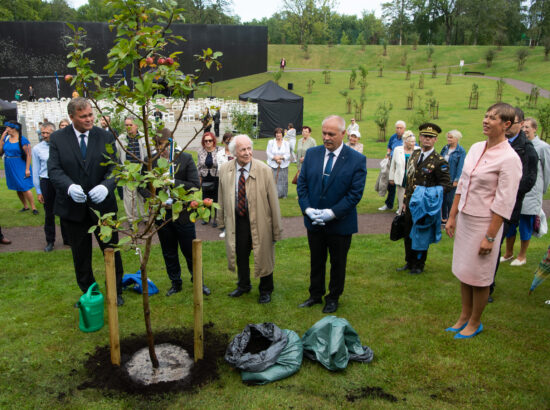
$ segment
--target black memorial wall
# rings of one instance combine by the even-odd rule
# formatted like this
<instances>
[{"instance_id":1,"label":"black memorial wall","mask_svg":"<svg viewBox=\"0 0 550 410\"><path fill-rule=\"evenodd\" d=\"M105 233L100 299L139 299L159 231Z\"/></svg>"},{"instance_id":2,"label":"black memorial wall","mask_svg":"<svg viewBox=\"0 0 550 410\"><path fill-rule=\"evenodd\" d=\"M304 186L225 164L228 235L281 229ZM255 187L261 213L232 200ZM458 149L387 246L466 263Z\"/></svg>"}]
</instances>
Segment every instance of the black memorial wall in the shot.
<instances>
[{"instance_id":1,"label":"black memorial wall","mask_svg":"<svg viewBox=\"0 0 550 410\"><path fill-rule=\"evenodd\" d=\"M64 22L0 22L0 98L10 101L14 99L15 89L20 88L24 95L22 99L28 99L28 87L33 84L37 98L46 97L57 97L55 72L57 72L60 85L60 97L70 97L73 90L64 80L65 74L74 74L74 70L67 68L67 54L66 39L72 32ZM172 26L174 34L182 36L186 41L168 47L167 54L176 51L184 52L178 58L183 73L192 73L199 65L193 56L208 48L224 53L221 61L223 66L218 72L214 67L205 72L201 80L215 82L263 72L267 71L267 27L253 26L180 24ZM107 23L75 23L75 27L82 27L87 31L86 46L93 49L87 57L95 61L94 69L103 76L105 83L111 82L103 68L107 63L107 52L112 46L115 34L110 31ZM126 75L129 81L131 76L131 68L127 68ZM118 73L116 79L120 79L123 73Z\"/></svg>"}]
</instances>

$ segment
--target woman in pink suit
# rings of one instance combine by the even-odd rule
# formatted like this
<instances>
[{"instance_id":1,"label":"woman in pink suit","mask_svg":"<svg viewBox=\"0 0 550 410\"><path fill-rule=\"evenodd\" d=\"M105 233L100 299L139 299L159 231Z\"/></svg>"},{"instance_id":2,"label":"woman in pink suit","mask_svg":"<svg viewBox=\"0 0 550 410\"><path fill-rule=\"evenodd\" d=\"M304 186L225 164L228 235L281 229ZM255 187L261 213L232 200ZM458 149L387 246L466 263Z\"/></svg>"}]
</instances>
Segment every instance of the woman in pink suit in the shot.
<instances>
[{"instance_id":1,"label":"woman in pink suit","mask_svg":"<svg viewBox=\"0 0 550 410\"><path fill-rule=\"evenodd\" d=\"M445 330L455 333L457 339L474 337L483 330L481 316L487 302L498 255L498 247L501 242L503 220L511 217L522 172L521 161L507 140L504 132L514 123L515 113L513 106L503 103L498 103L488 108L483 121L483 134L487 136L486 141L474 143L467 154L446 228L449 237L455 237L453 252L452 271L461 283L462 311L456 323Z\"/></svg>"}]
</instances>

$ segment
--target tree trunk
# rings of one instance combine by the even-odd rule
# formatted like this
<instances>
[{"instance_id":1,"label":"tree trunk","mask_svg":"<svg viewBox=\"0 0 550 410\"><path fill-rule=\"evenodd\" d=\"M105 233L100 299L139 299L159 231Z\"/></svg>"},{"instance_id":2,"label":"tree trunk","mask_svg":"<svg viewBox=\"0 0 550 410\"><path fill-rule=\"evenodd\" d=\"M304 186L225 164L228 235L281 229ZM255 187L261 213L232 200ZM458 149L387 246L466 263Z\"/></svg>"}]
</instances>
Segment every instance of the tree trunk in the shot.
<instances>
[{"instance_id":1,"label":"tree trunk","mask_svg":"<svg viewBox=\"0 0 550 410\"><path fill-rule=\"evenodd\" d=\"M144 315L147 337L150 358L153 368L158 368L159 364L154 347L154 338L152 330L150 317L149 298L147 275L147 267L148 259L150 255L152 238L148 236L145 243L145 251L140 263L141 276L143 293L142 295L143 299L143 303Z\"/></svg>"}]
</instances>

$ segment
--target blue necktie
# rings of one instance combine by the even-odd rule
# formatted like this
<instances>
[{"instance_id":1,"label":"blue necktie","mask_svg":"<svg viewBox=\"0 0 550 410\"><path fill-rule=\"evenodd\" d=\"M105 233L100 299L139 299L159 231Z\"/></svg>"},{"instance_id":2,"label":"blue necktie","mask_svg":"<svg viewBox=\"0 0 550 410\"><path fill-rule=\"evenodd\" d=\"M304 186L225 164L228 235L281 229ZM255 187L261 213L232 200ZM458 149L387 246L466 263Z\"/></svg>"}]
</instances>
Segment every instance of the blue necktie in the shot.
<instances>
[{"instance_id":1,"label":"blue necktie","mask_svg":"<svg viewBox=\"0 0 550 410\"><path fill-rule=\"evenodd\" d=\"M85 140L86 135L85 134L81 134L80 137L80 147L82 158L85 159L86 155L87 148Z\"/></svg>"},{"instance_id":2,"label":"blue necktie","mask_svg":"<svg viewBox=\"0 0 550 410\"><path fill-rule=\"evenodd\" d=\"M330 154L329 152L329 157L324 170L323 177L322 182L323 180L323 187L327 185L331 173L333 161L335 154L331 152Z\"/></svg>"}]
</instances>

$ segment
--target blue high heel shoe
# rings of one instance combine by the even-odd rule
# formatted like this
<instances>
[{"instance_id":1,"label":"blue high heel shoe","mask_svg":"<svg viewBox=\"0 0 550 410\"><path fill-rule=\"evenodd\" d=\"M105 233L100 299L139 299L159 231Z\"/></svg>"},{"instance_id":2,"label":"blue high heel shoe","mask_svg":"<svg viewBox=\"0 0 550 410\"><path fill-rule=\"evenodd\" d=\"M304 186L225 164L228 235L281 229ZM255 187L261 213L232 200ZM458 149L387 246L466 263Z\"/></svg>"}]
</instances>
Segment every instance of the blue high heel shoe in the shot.
<instances>
[{"instance_id":1,"label":"blue high heel shoe","mask_svg":"<svg viewBox=\"0 0 550 410\"><path fill-rule=\"evenodd\" d=\"M456 339L467 339L472 338L477 335L483 331L483 326L480 322L480 324L477 330L472 334L467 336L462 334L458 333L453 337Z\"/></svg>"},{"instance_id":2,"label":"blue high heel shoe","mask_svg":"<svg viewBox=\"0 0 550 410\"><path fill-rule=\"evenodd\" d=\"M450 327L445 329L446 332L459 332L465 328L467 326L468 322L465 322L461 327L457 328Z\"/></svg>"}]
</instances>

